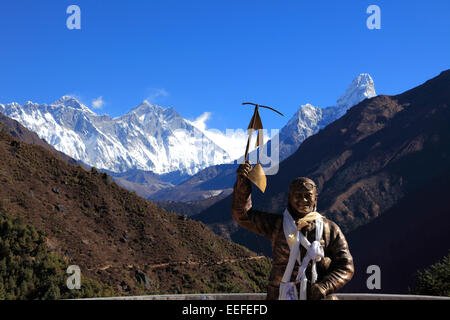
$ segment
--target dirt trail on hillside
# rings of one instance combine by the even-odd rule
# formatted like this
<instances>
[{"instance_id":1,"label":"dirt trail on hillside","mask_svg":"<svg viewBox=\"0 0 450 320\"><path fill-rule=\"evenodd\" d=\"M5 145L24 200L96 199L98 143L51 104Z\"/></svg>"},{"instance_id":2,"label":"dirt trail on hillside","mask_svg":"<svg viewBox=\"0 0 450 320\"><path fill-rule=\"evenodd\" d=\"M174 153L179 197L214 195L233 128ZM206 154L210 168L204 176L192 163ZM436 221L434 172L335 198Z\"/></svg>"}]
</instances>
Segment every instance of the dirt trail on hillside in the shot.
<instances>
[{"instance_id":1,"label":"dirt trail on hillside","mask_svg":"<svg viewBox=\"0 0 450 320\"><path fill-rule=\"evenodd\" d=\"M246 261L257 260L268 258L265 256L254 256L252 257L247 257L232 259L224 259L219 261L213 262L208 262L202 261L198 262L194 261L180 261L149 265L148 267L152 269L162 268L170 266L191 265L189 266L196 265L219 265L229 263L234 263ZM95 268L98 270L104 271L114 266L110 265L107 265L101 267ZM132 265L131 265L126 266L130 269L131 269L135 266ZM91 270L93 269L88 269Z\"/></svg>"},{"instance_id":2,"label":"dirt trail on hillside","mask_svg":"<svg viewBox=\"0 0 450 320\"><path fill-rule=\"evenodd\" d=\"M218 265L228 263L234 263L253 260L259 260L264 258L268 258L265 256L256 256L252 257L248 257L233 259L224 259L219 261L213 262L205 262L185 261L173 262L158 264L150 265L149 267L153 269L165 267L169 266L184 265Z\"/></svg>"}]
</instances>

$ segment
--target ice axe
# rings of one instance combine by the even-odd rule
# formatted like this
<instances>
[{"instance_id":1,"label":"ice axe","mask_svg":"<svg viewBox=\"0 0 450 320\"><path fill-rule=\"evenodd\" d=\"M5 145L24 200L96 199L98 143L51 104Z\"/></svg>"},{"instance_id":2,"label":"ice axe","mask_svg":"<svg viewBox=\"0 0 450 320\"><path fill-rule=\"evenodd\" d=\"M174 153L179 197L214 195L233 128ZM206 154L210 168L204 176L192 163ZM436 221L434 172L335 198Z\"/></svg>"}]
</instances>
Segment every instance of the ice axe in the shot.
<instances>
[{"instance_id":1,"label":"ice axe","mask_svg":"<svg viewBox=\"0 0 450 320\"><path fill-rule=\"evenodd\" d=\"M260 155L262 155L263 147L263 128L261 119L259 113L259 107L269 109L283 116L283 114L276 110L270 107L256 104L249 102L244 102L243 105L251 105L255 106L254 112L248 127L248 139L245 152L244 158L244 162L247 160L251 138L254 131L258 130L256 144L255 148L260 147ZM264 193L266 188L266 176L260 163L260 158L259 156L256 164L248 174L248 179L252 182Z\"/></svg>"}]
</instances>

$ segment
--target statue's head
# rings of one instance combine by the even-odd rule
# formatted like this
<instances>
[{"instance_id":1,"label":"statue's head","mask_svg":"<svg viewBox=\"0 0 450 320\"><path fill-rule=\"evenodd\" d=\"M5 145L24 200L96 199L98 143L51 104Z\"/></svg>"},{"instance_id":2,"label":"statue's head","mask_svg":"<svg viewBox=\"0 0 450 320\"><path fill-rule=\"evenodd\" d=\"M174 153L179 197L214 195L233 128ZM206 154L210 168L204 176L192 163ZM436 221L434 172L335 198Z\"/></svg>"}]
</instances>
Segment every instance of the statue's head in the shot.
<instances>
[{"instance_id":1,"label":"statue's head","mask_svg":"<svg viewBox=\"0 0 450 320\"><path fill-rule=\"evenodd\" d=\"M288 198L288 202L290 209L301 215L304 215L316 210L318 193L317 192L317 188L315 184L311 179L304 177L299 177L292 181L289 187Z\"/></svg>"}]
</instances>

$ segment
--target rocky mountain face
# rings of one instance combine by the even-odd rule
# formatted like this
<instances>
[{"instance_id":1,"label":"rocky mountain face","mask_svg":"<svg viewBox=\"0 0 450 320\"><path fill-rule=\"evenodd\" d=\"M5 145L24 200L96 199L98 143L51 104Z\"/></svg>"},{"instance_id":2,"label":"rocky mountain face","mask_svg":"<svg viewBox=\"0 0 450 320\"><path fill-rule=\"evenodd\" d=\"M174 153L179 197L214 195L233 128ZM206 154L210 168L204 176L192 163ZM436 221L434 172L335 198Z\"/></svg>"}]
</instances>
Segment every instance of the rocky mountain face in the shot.
<instances>
[{"instance_id":1,"label":"rocky mountain face","mask_svg":"<svg viewBox=\"0 0 450 320\"><path fill-rule=\"evenodd\" d=\"M80 166L71 165L41 144L29 144L10 134L10 129L2 123L0 131L0 213L13 218L20 217L25 224L31 225L44 233L47 247L66 261L67 265L79 265L82 275L113 288L116 295L205 292L264 292L271 260L257 256L251 251L217 236L201 223L165 211L154 204L118 186L110 176L95 169L88 171ZM34 136L22 127L22 137ZM28 262L32 263L33 259L29 256Z\"/></svg>"},{"instance_id":2,"label":"rocky mountain face","mask_svg":"<svg viewBox=\"0 0 450 320\"><path fill-rule=\"evenodd\" d=\"M18 121L29 129L35 132L58 150L74 158L94 167L120 173L135 169L161 174L172 172L191 175L206 167L230 161L228 154L182 117L172 108L164 108L150 104L146 101L123 116L111 119L108 115L97 115L74 98L69 96L65 96L59 100L49 105L28 102L22 106L16 103L0 105L0 112Z\"/></svg>"},{"instance_id":3,"label":"rocky mountain face","mask_svg":"<svg viewBox=\"0 0 450 320\"><path fill-rule=\"evenodd\" d=\"M303 142L295 153L280 164L278 175L268 177L268 184L265 194L261 194L255 187L252 195L254 208L264 211L281 213L286 205L288 185L295 177L304 176L312 178L317 184L319 189L318 211L338 223L345 233L354 232L350 245L355 247L355 264L360 258L369 261L370 249L380 253L377 242L392 226L371 229L371 233L355 233L373 220L373 227L376 221L386 221L381 225L388 225L390 215L397 228L397 234L387 235L382 247L387 249L397 235L411 237L410 229L419 228L420 221L407 221L408 214L418 220L423 212L423 206L403 206L397 219L393 213L403 202L410 203L407 199L430 203L436 221L449 225L444 215L448 213L448 206L443 204L444 199L436 200L439 208L435 208L434 198L420 198L417 192L433 184L433 180L445 174L450 169L450 126L450 69L436 77L413 89L395 96L379 96L365 100L348 110L346 114ZM265 239L259 238L237 226L230 216L231 196L212 206L193 218L205 222L218 233L259 252L270 253L269 243ZM414 248L423 248L415 255L403 256L405 264L421 255L423 250L436 244L416 242L409 244ZM430 237L434 229L423 224L419 237ZM441 183L442 192L447 193L446 184ZM430 254L424 261L432 263ZM395 249L410 251L396 245ZM365 254L362 246L370 248ZM402 216L405 223L397 223ZM447 251L439 253L441 258ZM369 234L379 236L371 238Z\"/></svg>"}]
</instances>

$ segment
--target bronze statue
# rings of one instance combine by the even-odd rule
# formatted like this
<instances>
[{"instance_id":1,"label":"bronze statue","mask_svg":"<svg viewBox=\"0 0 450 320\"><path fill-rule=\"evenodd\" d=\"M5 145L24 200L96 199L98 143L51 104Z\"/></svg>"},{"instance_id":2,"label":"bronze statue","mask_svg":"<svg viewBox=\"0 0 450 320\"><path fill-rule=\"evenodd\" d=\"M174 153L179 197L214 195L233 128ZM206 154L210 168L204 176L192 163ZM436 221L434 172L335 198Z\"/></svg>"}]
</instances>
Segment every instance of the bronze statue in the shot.
<instances>
[{"instance_id":1,"label":"bronze statue","mask_svg":"<svg viewBox=\"0 0 450 320\"><path fill-rule=\"evenodd\" d=\"M353 261L345 238L339 227L333 222L316 212L318 194L316 185L310 178L297 178L289 185L288 204L283 215L268 213L252 209L251 194L252 187L247 175L252 169L251 162L247 161L240 165L237 171L237 180L234 188L231 212L233 219L238 222L241 226L270 240L272 245L273 259L273 264L267 292L267 299L305 299L312 300L329 299L333 300L338 298L332 293L341 288L352 278L354 271Z\"/></svg>"}]
</instances>

